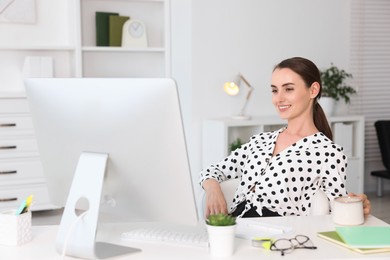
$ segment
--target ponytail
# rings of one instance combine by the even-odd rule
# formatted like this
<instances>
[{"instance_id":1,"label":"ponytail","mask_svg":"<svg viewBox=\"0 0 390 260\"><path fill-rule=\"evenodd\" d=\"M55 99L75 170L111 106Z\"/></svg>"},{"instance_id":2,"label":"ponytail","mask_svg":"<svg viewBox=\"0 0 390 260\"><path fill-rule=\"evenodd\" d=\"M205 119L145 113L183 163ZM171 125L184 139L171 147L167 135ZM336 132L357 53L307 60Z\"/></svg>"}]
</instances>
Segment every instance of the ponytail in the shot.
<instances>
[{"instance_id":1,"label":"ponytail","mask_svg":"<svg viewBox=\"0 0 390 260\"><path fill-rule=\"evenodd\" d=\"M313 117L314 123L317 129L321 132L331 140L333 141L333 136L331 128L329 124L326 116L321 106L318 102L317 99L315 99L314 104Z\"/></svg>"}]
</instances>

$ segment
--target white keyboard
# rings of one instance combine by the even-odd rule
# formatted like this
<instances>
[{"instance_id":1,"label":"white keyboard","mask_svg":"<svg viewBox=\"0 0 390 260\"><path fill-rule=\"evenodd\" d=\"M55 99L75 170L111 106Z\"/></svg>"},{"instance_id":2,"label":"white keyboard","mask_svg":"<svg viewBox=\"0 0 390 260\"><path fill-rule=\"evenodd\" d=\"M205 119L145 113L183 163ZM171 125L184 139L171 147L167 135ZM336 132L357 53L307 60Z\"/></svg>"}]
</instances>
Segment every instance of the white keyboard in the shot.
<instances>
[{"instance_id":1,"label":"white keyboard","mask_svg":"<svg viewBox=\"0 0 390 260\"><path fill-rule=\"evenodd\" d=\"M175 245L183 245L199 247L208 247L209 245L207 231L199 228L187 229L176 228L168 227L159 227L156 226L152 227L147 227L135 228L129 231L122 233L122 239L138 242L154 242L165 243Z\"/></svg>"}]
</instances>

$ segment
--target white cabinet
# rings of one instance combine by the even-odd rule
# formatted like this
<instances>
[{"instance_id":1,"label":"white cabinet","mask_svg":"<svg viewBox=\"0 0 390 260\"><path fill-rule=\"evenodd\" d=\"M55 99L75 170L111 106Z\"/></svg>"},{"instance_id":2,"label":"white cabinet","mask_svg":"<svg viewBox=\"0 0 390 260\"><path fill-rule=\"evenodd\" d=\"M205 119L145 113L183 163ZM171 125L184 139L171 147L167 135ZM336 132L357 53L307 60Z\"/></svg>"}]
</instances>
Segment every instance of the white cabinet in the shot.
<instances>
[{"instance_id":1,"label":"white cabinet","mask_svg":"<svg viewBox=\"0 0 390 260\"><path fill-rule=\"evenodd\" d=\"M260 132L277 130L286 125L286 122L277 117L257 117L250 120L236 120L227 118L206 120L203 124L202 139L202 167L206 167L221 160L230 153L229 148L230 144L240 138L244 143L248 141L251 136ZM334 138L340 145L349 146L344 148L348 153L347 184L347 190L357 193L362 193L364 186L364 116L344 116L342 117L331 117L328 119L333 131Z\"/></svg>"},{"instance_id":2,"label":"white cabinet","mask_svg":"<svg viewBox=\"0 0 390 260\"><path fill-rule=\"evenodd\" d=\"M169 0L63 0L59 1L39 0L37 7L37 24L0 24L0 30L7 32L7 36L0 43L0 167L0 208L13 207L19 203L21 199L33 193L36 202L33 209L39 209L50 208L48 194L39 158L38 150L24 92L23 73L23 66L27 56L49 57L53 58L53 77L170 77L170 27ZM96 47L95 11L110 12L116 12L134 19L142 20L146 27L148 45L144 48Z\"/></svg>"},{"instance_id":3,"label":"white cabinet","mask_svg":"<svg viewBox=\"0 0 390 260\"><path fill-rule=\"evenodd\" d=\"M50 202L47 188L39 156L37 144L34 136L34 132L31 118L28 113L28 107L26 98L0 98L0 209L16 209L28 195L34 194L34 203L31 210L39 210L53 208Z\"/></svg>"}]
</instances>

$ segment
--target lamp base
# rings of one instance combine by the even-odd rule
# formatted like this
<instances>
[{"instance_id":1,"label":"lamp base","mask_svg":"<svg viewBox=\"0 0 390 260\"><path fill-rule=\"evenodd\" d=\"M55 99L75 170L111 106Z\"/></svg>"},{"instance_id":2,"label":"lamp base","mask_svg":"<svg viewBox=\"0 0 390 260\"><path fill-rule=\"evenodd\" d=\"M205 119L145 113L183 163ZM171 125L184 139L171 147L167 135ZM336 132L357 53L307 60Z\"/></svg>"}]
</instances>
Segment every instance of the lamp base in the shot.
<instances>
[{"instance_id":1,"label":"lamp base","mask_svg":"<svg viewBox=\"0 0 390 260\"><path fill-rule=\"evenodd\" d=\"M237 116L232 116L232 119L237 120L249 120L253 117L245 115L244 115L235 115Z\"/></svg>"}]
</instances>

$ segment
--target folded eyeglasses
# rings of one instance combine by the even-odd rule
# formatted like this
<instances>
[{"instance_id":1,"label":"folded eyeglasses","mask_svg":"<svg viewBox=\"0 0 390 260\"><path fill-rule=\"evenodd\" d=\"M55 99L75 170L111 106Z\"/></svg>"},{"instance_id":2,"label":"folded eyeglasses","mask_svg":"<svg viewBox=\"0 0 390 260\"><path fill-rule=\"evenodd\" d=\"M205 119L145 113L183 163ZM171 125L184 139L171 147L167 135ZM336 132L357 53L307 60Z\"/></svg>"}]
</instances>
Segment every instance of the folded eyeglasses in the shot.
<instances>
[{"instance_id":1,"label":"folded eyeglasses","mask_svg":"<svg viewBox=\"0 0 390 260\"><path fill-rule=\"evenodd\" d=\"M312 242L308 236L302 235L298 235L293 238L288 239L284 238L273 240L269 238L261 238L252 240L252 245L255 246L259 247L260 246L266 249L268 249L272 251L280 251L282 256L295 250L296 249L317 249L317 248Z\"/></svg>"}]
</instances>

